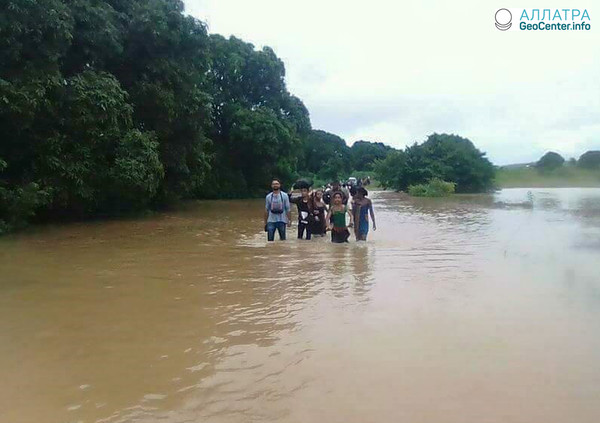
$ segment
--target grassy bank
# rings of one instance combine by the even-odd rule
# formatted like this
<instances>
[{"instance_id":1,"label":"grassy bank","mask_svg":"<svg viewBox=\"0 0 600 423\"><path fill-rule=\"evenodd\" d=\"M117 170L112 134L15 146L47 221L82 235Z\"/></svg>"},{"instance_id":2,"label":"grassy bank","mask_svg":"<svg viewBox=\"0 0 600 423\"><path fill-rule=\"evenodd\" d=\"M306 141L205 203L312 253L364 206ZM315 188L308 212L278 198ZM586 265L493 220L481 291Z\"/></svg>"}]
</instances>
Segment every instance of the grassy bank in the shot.
<instances>
[{"instance_id":1,"label":"grassy bank","mask_svg":"<svg viewBox=\"0 0 600 423\"><path fill-rule=\"evenodd\" d=\"M564 166L555 170L542 172L532 167L510 168L501 168L497 170L496 177L496 183L499 188L521 188L534 187L549 188L554 187L558 188L565 187L600 187L600 170L591 170L583 169L573 166Z\"/></svg>"}]
</instances>

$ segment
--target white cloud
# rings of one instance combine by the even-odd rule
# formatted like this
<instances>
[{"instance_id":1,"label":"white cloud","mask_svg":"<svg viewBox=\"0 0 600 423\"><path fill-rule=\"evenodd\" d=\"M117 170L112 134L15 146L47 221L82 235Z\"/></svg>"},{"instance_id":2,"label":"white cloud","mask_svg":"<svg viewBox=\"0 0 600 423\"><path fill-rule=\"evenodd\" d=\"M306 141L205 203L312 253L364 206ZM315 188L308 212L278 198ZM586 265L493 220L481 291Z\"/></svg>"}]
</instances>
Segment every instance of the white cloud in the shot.
<instances>
[{"instance_id":1,"label":"white cloud","mask_svg":"<svg viewBox=\"0 0 600 423\"><path fill-rule=\"evenodd\" d=\"M534 160L550 148L576 157L588 148L600 148L600 59L595 53L600 42L600 5L591 1L578 2L576 7L589 10L592 31L574 32L499 32L494 25L494 12L505 5L495 0L443 1L426 0L409 4L395 0L346 1L336 0L186 0L187 12L208 23L210 32L237 36L258 46L270 45L286 63L288 88L304 101L310 112L314 127L340 134L350 143L360 139L379 140L398 147L422 140L431 132L453 132L469 137L497 164ZM564 1L546 0L543 8L565 8ZM531 9L532 3L510 4Z\"/></svg>"}]
</instances>

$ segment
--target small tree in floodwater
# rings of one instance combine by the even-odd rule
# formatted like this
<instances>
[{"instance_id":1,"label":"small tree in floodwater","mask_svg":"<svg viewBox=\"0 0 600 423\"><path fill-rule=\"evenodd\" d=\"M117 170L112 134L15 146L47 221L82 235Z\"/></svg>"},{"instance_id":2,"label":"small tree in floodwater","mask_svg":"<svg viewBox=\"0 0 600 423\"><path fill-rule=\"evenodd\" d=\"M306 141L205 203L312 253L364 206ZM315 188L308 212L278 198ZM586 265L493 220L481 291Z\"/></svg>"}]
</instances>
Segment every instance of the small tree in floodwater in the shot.
<instances>
[{"instance_id":1,"label":"small tree in floodwater","mask_svg":"<svg viewBox=\"0 0 600 423\"><path fill-rule=\"evenodd\" d=\"M448 182L454 183L458 193L472 193L488 191L493 188L495 169L491 162L486 158L484 153L477 149L471 141L458 135L440 134L431 134L423 144L415 144L399 151L392 152L384 159L376 162L374 169L379 181L383 186L399 190L407 190L409 186L423 184L435 178Z\"/></svg>"}]
</instances>

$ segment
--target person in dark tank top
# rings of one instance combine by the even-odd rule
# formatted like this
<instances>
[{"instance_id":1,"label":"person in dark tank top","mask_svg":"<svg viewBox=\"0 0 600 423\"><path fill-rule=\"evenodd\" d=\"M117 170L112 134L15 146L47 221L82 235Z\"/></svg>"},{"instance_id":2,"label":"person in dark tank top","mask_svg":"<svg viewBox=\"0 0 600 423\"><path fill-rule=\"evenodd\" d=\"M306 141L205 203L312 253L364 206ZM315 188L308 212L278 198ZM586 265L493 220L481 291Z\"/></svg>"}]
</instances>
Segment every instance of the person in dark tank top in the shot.
<instances>
[{"instance_id":1,"label":"person in dark tank top","mask_svg":"<svg viewBox=\"0 0 600 423\"><path fill-rule=\"evenodd\" d=\"M323 191L324 190L320 189L312 193L311 198L311 205L312 210L311 215L309 218L309 225L311 230L311 234L314 235L324 236L326 232L327 227L326 222L326 205L323 199Z\"/></svg>"}]
</instances>

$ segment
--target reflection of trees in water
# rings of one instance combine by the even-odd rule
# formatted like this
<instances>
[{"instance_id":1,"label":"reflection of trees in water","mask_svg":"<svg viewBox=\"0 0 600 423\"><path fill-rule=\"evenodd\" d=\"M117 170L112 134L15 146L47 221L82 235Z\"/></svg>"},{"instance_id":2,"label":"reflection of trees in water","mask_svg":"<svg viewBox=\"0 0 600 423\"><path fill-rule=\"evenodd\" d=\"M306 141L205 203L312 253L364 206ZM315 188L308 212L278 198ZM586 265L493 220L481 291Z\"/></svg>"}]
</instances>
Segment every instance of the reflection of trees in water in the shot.
<instances>
[{"instance_id":1,"label":"reflection of trees in water","mask_svg":"<svg viewBox=\"0 0 600 423\"><path fill-rule=\"evenodd\" d=\"M372 273L373 262L375 258L373 254L369 254L369 245L360 245L351 249L351 255L352 275L354 279L353 292L357 299L368 301L368 296L367 295L370 290L374 280Z\"/></svg>"}]
</instances>

